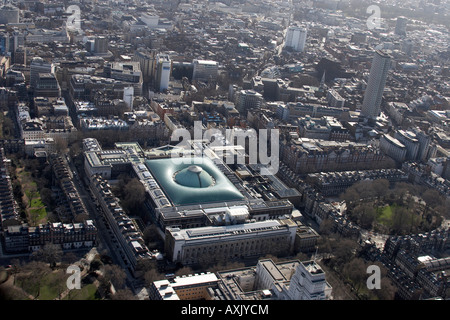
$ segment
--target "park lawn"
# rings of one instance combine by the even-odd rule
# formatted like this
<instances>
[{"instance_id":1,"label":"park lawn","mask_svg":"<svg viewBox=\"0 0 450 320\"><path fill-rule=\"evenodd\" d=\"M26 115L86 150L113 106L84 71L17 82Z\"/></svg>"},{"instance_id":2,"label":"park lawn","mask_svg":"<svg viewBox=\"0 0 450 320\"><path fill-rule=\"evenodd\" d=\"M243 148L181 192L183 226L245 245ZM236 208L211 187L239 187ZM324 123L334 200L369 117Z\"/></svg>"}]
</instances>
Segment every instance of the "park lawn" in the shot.
<instances>
[{"instance_id":1,"label":"park lawn","mask_svg":"<svg viewBox=\"0 0 450 320\"><path fill-rule=\"evenodd\" d=\"M29 209L30 216L32 216L36 215L36 224L42 223L46 223L47 213L45 206L42 202L40 198L33 198L31 202L31 206Z\"/></svg>"},{"instance_id":2,"label":"park lawn","mask_svg":"<svg viewBox=\"0 0 450 320\"><path fill-rule=\"evenodd\" d=\"M31 202L31 206L29 207L43 207L44 205L41 200L41 198L33 198Z\"/></svg>"},{"instance_id":3,"label":"park lawn","mask_svg":"<svg viewBox=\"0 0 450 320\"><path fill-rule=\"evenodd\" d=\"M37 183L32 180L31 173L26 171L22 168L17 170L17 175L19 180L21 184L24 195L24 199L23 200L26 205L30 205L26 210L27 212L28 220L31 224L33 221L35 225L47 222L47 213L46 208L41 199L38 189Z\"/></svg>"},{"instance_id":4,"label":"park lawn","mask_svg":"<svg viewBox=\"0 0 450 320\"><path fill-rule=\"evenodd\" d=\"M53 272L43 276L42 281L39 287L33 281L29 279L25 279L22 281L16 281L16 285L20 286L23 290L35 297L36 297L39 292L38 300L52 300L58 298L59 294L58 289L58 285L57 281L61 281L56 277L58 277L58 273L63 271L56 271L58 272Z\"/></svg>"},{"instance_id":5,"label":"park lawn","mask_svg":"<svg viewBox=\"0 0 450 320\"><path fill-rule=\"evenodd\" d=\"M98 300L97 294L97 289L96 285L91 283L82 287L82 288L78 290L76 289L72 289L69 294L68 294L62 299L65 300Z\"/></svg>"},{"instance_id":6,"label":"park lawn","mask_svg":"<svg viewBox=\"0 0 450 320\"><path fill-rule=\"evenodd\" d=\"M399 206L396 204L392 205L391 205L383 207L379 207L376 209L377 213L377 216L376 221L381 224L389 227L392 226L393 220L393 215L395 211L395 209Z\"/></svg>"},{"instance_id":7,"label":"park lawn","mask_svg":"<svg viewBox=\"0 0 450 320\"><path fill-rule=\"evenodd\" d=\"M49 284L40 287L39 301L40 300L53 300L59 296L59 294L57 288L54 287Z\"/></svg>"}]
</instances>

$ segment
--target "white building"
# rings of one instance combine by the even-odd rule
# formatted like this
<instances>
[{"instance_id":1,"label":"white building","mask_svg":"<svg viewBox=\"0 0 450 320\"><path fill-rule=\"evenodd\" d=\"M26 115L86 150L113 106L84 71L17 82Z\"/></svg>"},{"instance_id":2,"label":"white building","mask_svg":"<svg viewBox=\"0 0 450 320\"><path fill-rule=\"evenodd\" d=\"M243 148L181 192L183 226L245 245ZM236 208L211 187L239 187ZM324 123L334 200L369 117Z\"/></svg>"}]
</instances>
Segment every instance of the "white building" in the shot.
<instances>
[{"instance_id":1,"label":"white building","mask_svg":"<svg viewBox=\"0 0 450 320\"><path fill-rule=\"evenodd\" d=\"M391 57L382 51L377 50L373 59L368 82L364 97L362 108L362 115L369 118L376 118L380 113L380 108L384 89L387 76L390 66L391 61Z\"/></svg>"},{"instance_id":2,"label":"white building","mask_svg":"<svg viewBox=\"0 0 450 320\"><path fill-rule=\"evenodd\" d=\"M417 156L417 160L421 161L425 161L430 158L429 150L430 152L431 142L431 137L430 137L424 132L421 129L417 128L412 128L411 130L415 135L419 143L419 148Z\"/></svg>"},{"instance_id":3,"label":"white building","mask_svg":"<svg viewBox=\"0 0 450 320\"><path fill-rule=\"evenodd\" d=\"M166 227L166 253L168 258L174 262L180 262L187 265L197 263L202 256L208 255L211 259L220 258L231 259L268 254L276 254L283 251L290 251L294 244L297 226L291 219L284 219L282 220L270 220L233 225L201 227L197 228L183 229L172 227Z\"/></svg>"},{"instance_id":4,"label":"white building","mask_svg":"<svg viewBox=\"0 0 450 320\"><path fill-rule=\"evenodd\" d=\"M380 149L389 156L395 160L399 162L403 162L404 161L406 156L407 150L406 146L402 144L399 140L386 134L384 134L380 139Z\"/></svg>"},{"instance_id":5,"label":"white building","mask_svg":"<svg viewBox=\"0 0 450 320\"><path fill-rule=\"evenodd\" d=\"M332 107L336 107L343 108L345 104L345 99L336 91L337 90L331 89L327 92L327 96L328 106Z\"/></svg>"},{"instance_id":6,"label":"white building","mask_svg":"<svg viewBox=\"0 0 450 320\"><path fill-rule=\"evenodd\" d=\"M123 99L129 109L131 110L133 109L134 91L134 87L125 87L123 91Z\"/></svg>"},{"instance_id":7,"label":"white building","mask_svg":"<svg viewBox=\"0 0 450 320\"><path fill-rule=\"evenodd\" d=\"M297 267L294 275L291 279L290 284L286 292L286 293L290 300L326 300L325 287L326 289L325 273L318 264L313 261L301 262Z\"/></svg>"},{"instance_id":8,"label":"white building","mask_svg":"<svg viewBox=\"0 0 450 320\"><path fill-rule=\"evenodd\" d=\"M40 57L34 57L30 65L30 86L34 88L39 78L39 74L42 73L53 73L54 75L55 69L55 68L53 64L45 61L45 60Z\"/></svg>"},{"instance_id":9,"label":"white building","mask_svg":"<svg viewBox=\"0 0 450 320\"><path fill-rule=\"evenodd\" d=\"M394 137L395 138L399 141L405 146L407 151L406 155L405 160L416 160L418 155L419 149L419 141L416 137L415 133L411 131L399 130L395 132Z\"/></svg>"},{"instance_id":10,"label":"white building","mask_svg":"<svg viewBox=\"0 0 450 320\"><path fill-rule=\"evenodd\" d=\"M447 157L441 157L437 158L430 158L427 163L428 166L430 167L431 171L440 176L442 176L444 169L445 166L447 161Z\"/></svg>"},{"instance_id":11,"label":"white building","mask_svg":"<svg viewBox=\"0 0 450 320\"><path fill-rule=\"evenodd\" d=\"M159 20L159 16L155 15L152 15L147 13L143 13L140 17L141 21L145 23L148 27L152 28L156 28L158 26Z\"/></svg>"},{"instance_id":12,"label":"white building","mask_svg":"<svg viewBox=\"0 0 450 320\"><path fill-rule=\"evenodd\" d=\"M172 64L171 60L169 56L165 54L158 54L156 58L156 86L155 86L157 90L162 91L168 89L171 72L171 64Z\"/></svg>"},{"instance_id":13,"label":"white building","mask_svg":"<svg viewBox=\"0 0 450 320\"><path fill-rule=\"evenodd\" d=\"M273 300L325 300L332 299L332 287L327 283L323 269L314 261L304 261L294 260L277 263L275 263L270 259L263 259L258 261L256 267L229 270L218 272L219 277L222 283L220 292L213 297L216 299L220 296L220 300L262 300L268 299Z\"/></svg>"},{"instance_id":14,"label":"white building","mask_svg":"<svg viewBox=\"0 0 450 320\"><path fill-rule=\"evenodd\" d=\"M210 60L202 60L194 59L193 62L193 80L205 81L216 80L218 75L218 62Z\"/></svg>"},{"instance_id":15,"label":"white building","mask_svg":"<svg viewBox=\"0 0 450 320\"><path fill-rule=\"evenodd\" d=\"M236 109L240 112L244 112L244 115L248 109L259 108L260 108L263 102L263 96L259 93L253 90L240 90L236 95L235 94L236 98L235 105L236 103Z\"/></svg>"},{"instance_id":16,"label":"white building","mask_svg":"<svg viewBox=\"0 0 450 320\"><path fill-rule=\"evenodd\" d=\"M290 47L294 49L296 51L300 51L300 52L304 51L305 45L306 44L307 30L305 27L294 26L290 26L287 30L286 32L285 43L285 47Z\"/></svg>"},{"instance_id":17,"label":"white building","mask_svg":"<svg viewBox=\"0 0 450 320\"><path fill-rule=\"evenodd\" d=\"M130 83L134 88L134 95L142 95L143 79L140 63L137 61L128 61L126 62L122 61L119 62L112 62L105 64L104 71L106 77L121 81Z\"/></svg>"},{"instance_id":18,"label":"white building","mask_svg":"<svg viewBox=\"0 0 450 320\"><path fill-rule=\"evenodd\" d=\"M149 289L149 293L152 300L195 300L208 299L208 288L217 286L219 280L215 274L207 272L209 273L204 273L179 277L175 277L172 281L166 280L161 280L153 282L153 283Z\"/></svg>"},{"instance_id":19,"label":"white building","mask_svg":"<svg viewBox=\"0 0 450 320\"><path fill-rule=\"evenodd\" d=\"M403 121L405 116L405 113L411 112L411 110L407 104L406 103L398 102L388 102L387 105L387 111L389 115L389 117L393 119L397 124L402 124Z\"/></svg>"}]
</instances>

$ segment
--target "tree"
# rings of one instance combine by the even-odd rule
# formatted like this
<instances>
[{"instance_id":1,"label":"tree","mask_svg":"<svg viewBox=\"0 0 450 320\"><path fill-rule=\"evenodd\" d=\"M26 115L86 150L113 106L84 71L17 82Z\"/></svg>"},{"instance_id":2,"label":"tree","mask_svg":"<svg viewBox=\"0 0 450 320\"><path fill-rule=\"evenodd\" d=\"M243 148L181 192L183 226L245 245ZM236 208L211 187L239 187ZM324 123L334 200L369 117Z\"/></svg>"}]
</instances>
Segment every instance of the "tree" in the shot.
<instances>
[{"instance_id":1,"label":"tree","mask_svg":"<svg viewBox=\"0 0 450 320\"><path fill-rule=\"evenodd\" d=\"M53 207L55 203L53 198L52 195L52 191L48 188L45 187L40 190L40 195L42 200L47 207Z\"/></svg>"},{"instance_id":2,"label":"tree","mask_svg":"<svg viewBox=\"0 0 450 320\"><path fill-rule=\"evenodd\" d=\"M158 228L155 224L151 224L144 229L143 234L143 238L146 244L152 242L159 241L160 239L159 233L158 232Z\"/></svg>"},{"instance_id":3,"label":"tree","mask_svg":"<svg viewBox=\"0 0 450 320\"><path fill-rule=\"evenodd\" d=\"M141 212L141 207L145 200L145 189L141 182L138 179L134 178L127 183L124 189L124 193L123 206L130 214L136 214Z\"/></svg>"},{"instance_id":4,"label":"tree","mask_svg":"<svg viewBox=\"0 0 450 320\"><path fill-rule=\"evenodd\" d=\"M13 283L15 286L16 275L20 272L22 268L22 264L20 260L18 259L14 259L12 260L11 261L11 267L10 271L12 274L14 278L13 279Z\"/></svg>"},{"instance_id":5,"label":"tree","mask_svg":"<svg viewBox=\"0 0 450 320\"><path fill-rule=\"evenodd\" d=\"M38 198L39 196L39 191L35 190L33 190L28 192L27 191L28 203L28 208L30 208L32 204L33 199Z\"/></svg>"},{"instance_id":6,"label":"tree","mask_svg":"<svg viewBox=\"0 0 450 320\"><path fill-rule=\"evenodd\" d=\"M377 179L372 182L372 186L375 196L379 199L382 197L386 196L387 192L388 192L390 183L389 182L387 179Z\"/></svg>"},{"instance_id":7,"label":"tree","mask_svg":"<svg viewBox=\"0 0 450 320\"><path fill-rule=\"evenodd\" d=\"M144 279L147 286L149 286L155 281L156 281L160 280L164 278L164 275L160 273L155 269L151 269L147 271L146 271L144 275Z\"/></svg>"},{"instance_id":8,"label":"tree","mask_svg":"<svg viewBox=\"0 0 450 320\"><path fill-rule=\"evenodd\" d=\"M103 265L103 264L100 259L95 259L91 261L90 266L90 271L95 271L100 269Z\"/></svg>"},{"instance_id":9,"label":"tree","mask_svg":"<svg viewBox=\"0 0 450 320\"><path fill-rule=\"evenodd\" d=\"M354 188L350 187L345 192L341 194L340 199L346 201L348 204L358 200L361 199L360 194Z\"/></svg>"},{"instance_id":10,"label":"tree","mask_svg":"<svg viewBox=\"0 0 450 320\"><path fill-rule=\"evenodd\" d=\"M14 197L17 199L22 199L23 195L24 195L22 189L21 183L17 180L14 180L12 184L13 188Z\"/></svg>"},{"instance_id":11,"label":"tree","mask_svg":"<svg viewBox=\"0 0 450 320\"><path fill-rule=\"evenodd\" d=\"M121 173L118 177L118 181L112 188L113 193L119 198L121 199L124 198L124 191L125 187L131 179L129 175L124 173Z\"/></svg>"},{"instance_id":12,"label":"tree","mask_svg":"<svg viewBox=\"0 0 450 320\"><path fill-rule=\"evenodd\" d=\"M63 259L65 263L69 263L70 264L75 262L79 259L78 258L74 252L67 252L63 254Z\"/></svg>"},{"instance_id":13,"label":"tree","mask_svg":"<svg viewBox=\"0 0 450 320\"><path fill-rule=\"evenodd\" d=\"M3 138L6 139L13 138L14 132L14 124L13 120L9 117L5 117L4 116L2 125L3 129Z\"/></svg>"},{"instance_id":14,"label":"tree","mask_svg":"<svg viewBox=\"0 0 450 320\"><path fill-rule=\"evenodd\" d=\"M333 231L334 223L330 219L326 219L322 221L319 228L319 231L321 235L330 235Z\"/></svg>"},{"instance_id":15,"label":"tree","mask_svg":"<svg viewBox=\"0 0 450 320\"><path fill-rule=\"evenodd\" d=\"M403 234L407 231L408 225L409 227L408 221L410 221L410 214L406 208L404 207L397 207L393 214L393 223L392 227L393 231L397 234Z\"/></svg>"},{"instance_id":16,"label":"tree","mask_svg":"<svg viewBox=\"0 0 450 320\"><path fill-rule=\"evenodd\" d=\"M47 275L52 271L47 264L43 262L39 261L32 261L24 265L23 269L24 273L20 278L18 276L18 281L24 282L28 282L28 291L29 293L33 292L35 297L35 298L39 297L41 285L44 278Z\"/></svg>"},{"instance_id":17,"label":"tree","mask_svg":"<svg viewBox=\"0 0 450 320\"><path fill-rule=\"evenodd\" d=\"M360 205L359 205L352 210L351 215L363 229L371 229L374 221L376 217L376 211L372 204L370 203L364 203Z\"/></svg>"},{"instance_id":18,"label":"tree","mask_svg":"<svg viewBox=\"0 0 450 320\"><path fill-rule=\"evenodd\" d=\"M157 263L155 259L139 259L137 262L135 269L135 271L141 271L145 273L146 271L157 268Z\"/></svg>"},{"instance_id":19,"label":"tree","mask_svg":"<svg viewBox=\"0 0 450 320\"><path fill-rule=\"evenodd\" d=\"M103 275L103 281L107 283L110 282L113 284L116 289L120 289L124 288L126 280L126 275L125 271L121 269L118 265L104 265L102 269Z\"/></svg>"},{"instance_id":20,"label":"tree","mask_svg":"<svg viewBox=\"0 0 450 320\"><path fill-rule=\"evenodd\" d=\"M75 216L74 221L74 222L79 223L81 223L89 219L89 215L84 213L80 214L79 214Z\"/></svg>"},{"instance_id":21,"label":"tree","mask_svg":"<svg viewBox=\"0 0 450 320\"><path fill-rule=\"evenodd\" d=\"M55 267L57 262L61 262L62 255L63 253L60 245L50 243L45 245L38 250L34 252L33 253L32 255L36 260L50 264L50 267L54 268Z\"/></svg>"},{"instance_id":22,"label":"tree","mask_svg":"<svg viewBox=\"0 0 450 320\"><path fill-rule=\"evenodd\" d=\"M446 199L444 203L440 205L439 205L434 208L437 213L441 215L447 219L450 219L450 210L447 209L450 208L450 199Z\"/></svg>"},{"instance_id":23,"label":"tree","mask_svg":"<svg viewBox=\"0 0 450 320\"><path fill-rule=\"evenodd\" d=\"M181 268L175 272L175 275L178 276L189 275L194 273L192 269L193 268L187 267L189 266L185 266Z\"/></svg>"},{"instance_id":24,"label":"tree","mask_svg":"<svg viewBox=\"0 0 450 320\"><path fill-rule=\"evenodd\" d=\"M443 204L443 199L437 190L429 189L428 188L421 196L421 197L426 203L426 205L431 207L434 208Z\"/></svg>"},{"instance_id":25,"label":"tree","mask_svg":"<svg viewBox=\"0 0 450 320\"><path fill-rule=\"evenodd\" d=\"M136 296L133 294L131 290L127 288L128 289L123 289L117 290L115 294L111 296L111 299L114 300L137 300Z\"/></svg>"},{"instance_id":26,"label":"tree","mask_svg":"<svg viewBox=\"0 0 450 320\"><path fill-rule=\"evenodd\" d=\"M224 270L229 270L242 268L246 265L244 263L235 261L233 262L228 262L224 261L226 262L219 263L212 266L208 268L209 273L210 272L216 272ZM271 255L267 255L261 258L262 259L272 259L273 261L277 261L277 257Z\"/></svg>"},{"instance_id":27,"label":"tree","mask_svg":"<svg viewBox=\"0 0 450 320\"><path fill-rule=\"evenodd\" d=\"M363 259L359 258L354 258L345 264L342 269L342 273L344 277L348 280L350 280L354 288L355 288L358 294L363 285L365 285L365 281L367 277L367 272L366 274L367 267Z\"/></svg>"},{"instance_id":28,"label":"tree","mask_svg":"<svg viewBox=\"0 0 450 320\"><path fill-rule=\"evenodd\" d=\"M318 246L318 252L321 253L324 258L324 259L328 259L331 257L332 249L333 251L331 241L329 237L325 237L321 236L318 240L317 244Z\"/></svg>"},{"instance_id":29,"label":"tree","mask_svg":"<svg viewBox=\"0 0 450 320\"><path fill-rule=\"evenodd\" d=\"M354 240L343 238L338 238L332 240L331 244L333 256L331 260L333 267L341 268L344 264L352 259L356 255L356 251L358 247L358 243Z\"/></svg>"},{"instance_id":30,"label":"tree","mask_svg":"<svg viewBox=\"0 0 450 320\"><path fill-rule=\"evenodd\" d=\"M80 141L77 140L70 144L69 152L69 156L72 158L74 158L79 154L81 153L82 149Z\"/></svg>"},{"instance_id":31,"label":"tree","mask_svg":"<svg viewBox=\"0 0 450 320\"><path fill-rule=\"evenodd\" d=\"M55 146L56 150L58 154L65 154L67 153L68 143L66 140L61 137L56 137L54 138Z\"/></svg>"}]
</instances>

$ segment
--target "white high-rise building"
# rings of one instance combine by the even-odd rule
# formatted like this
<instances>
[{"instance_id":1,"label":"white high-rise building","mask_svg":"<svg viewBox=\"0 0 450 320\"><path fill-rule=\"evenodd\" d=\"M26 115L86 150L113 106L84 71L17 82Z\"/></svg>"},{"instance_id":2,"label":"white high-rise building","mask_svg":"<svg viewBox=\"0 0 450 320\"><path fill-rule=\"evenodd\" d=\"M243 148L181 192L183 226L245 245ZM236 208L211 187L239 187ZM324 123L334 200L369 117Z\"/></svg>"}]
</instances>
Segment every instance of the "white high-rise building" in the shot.
<instances>
[{"instance_id":1,"label":"white high-rise building","mask_svg":"<svg viewBox=\"0 0 450 320\"><path fill-rule=\"evenodd\" d=\"M405 156L405 160L416 160L418 155L420 145L415 133L411 131L399 130L395 132L394 137L404 145L405 145L407 151Z\"/></svg>"},{"instance_id":2,"label":"white high-rise building","mask_svg":"<svg viewBox=\"0 0 450 320\"><path fill-rule=\"evenodd\" d=\"M305 45L306 44L307 30L305 27L294 26L290 26L287 30L285 40L285 47L290 47L292 48L296 51L304 51Z\"/></svg>"},{"instance_id":3,"label":"white high-rise building","mask_svg":"<svg viewBox=\"0 0 450 320\"><path fill-rule=\"evenodd\" d=\"M380 108L384 89L387 76L390 66L391 60L391 56L379 50L377 50L373 59L368 82L365 93L362 108L362 115L369 118L376 118L380 113Z\"/></svg>"},{"instance_id":4,"label":"white high-rise building","mask_svg":"<svg viewBox=\"0 0 450 320\"><path fill-rule=\"evenodd\" d=\"M319 265L314 261L307 261L299 264L296 269L295 274L292 276L287 294L291 300L325 300L326 296L325 292L326 286L325 273Z\"/></svg>"},{"instance_id":5,"label":"white high-rise building","mask_svg":"<svg viewBox=\"0 0 450 320\"><path fill-rule=\"evenodd\" d=\"M123 99L129 109L131 110L133 109L134 91L134 87L130 86L131 87L125 87L123 91Z\"/></svg>"},{"instance_id":6,"label":"white high-rise building","mask_svg":"<svg viewBox=\"0 0 450 320\"><path fill-rule=\"evenodd\" d=\"M158 54L156 58L156 88L157 90L162 91L168 89L171 71L171 61L169 56L165 54Z\"/></svg>"}]
</instances>

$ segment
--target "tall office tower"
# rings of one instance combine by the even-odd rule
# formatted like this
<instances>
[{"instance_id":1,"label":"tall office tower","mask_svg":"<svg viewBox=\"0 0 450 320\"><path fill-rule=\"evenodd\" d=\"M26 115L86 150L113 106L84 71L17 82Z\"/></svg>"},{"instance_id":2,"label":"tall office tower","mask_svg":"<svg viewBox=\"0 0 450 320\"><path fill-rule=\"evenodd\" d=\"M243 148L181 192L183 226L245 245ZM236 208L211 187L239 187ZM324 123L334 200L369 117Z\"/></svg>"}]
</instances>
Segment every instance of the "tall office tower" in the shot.
<instances>
[{"instance_id":1,"label":"tall office tower","mask_svg":"<svg viewBox=\"0 0 450 320\"><path fill-rule=\"evenodd\" d=\"M366 117L371 118L375 118L379 115L382 98L386 80L387 76L390 66L391 61L391 57L387 54L379 50L377 50L373 59L368 82L365 93L362 108L362 114Z\"/></svg>"},{"instance_id":2,"label":"tall office tower","mask_svg":"<svg viewBox=\"0 0 450 320\"><path fill-rule=\"evenodd\" d=\"M40 57L34 57L30 65L30 86L34 89L39 78L39 74L42 73L54 73L54 65L51 63L47 62L43 59Z\"/></svg>"},{"instance_id":3,"label":"tall office tower","mask_svg":"<svg viewBox=\"0 0 450 320\"><path fill-rule=\"evenodd\" d=\"M419 152L420 143L416 136L416 134L411 131L399 130L395 132L394 137L404 145L405 145L407 151L406 153L405 160L416 160Z\"/></svg>"},{"instance_id":4,"label":"tall office tower","mask_svg":"<svg viewBox=\"0 0 450 320\"><path fill-rule=\"evenodd\" d=\"M307 30L305 27L291 26L287 29L285 41L285 47L290 47L294 49L296 51L300 51L300 52L304 51L306 40L307 34Z\"/></svg>"},{"instance_id":5,"label":"tall office tower","mask_svg":"<svg viewBox=\"0 0 450 320\"><path fill-rule=\"evenodd\" d=\"M154 77L155 71L155 67L157 51L155 50L148 50L141 48L139 48L134 54L132 60L135 61L139 62L143 78L143 81L146 83L150 82Z\"/></svg>"},{"instance_id":6,"label":"tall office tower","mask_svg":"<svg viewBox=\"0 0 450 320\"><path fill-rule=\"evenodd\" d=\"M99 36L95 38L94 43L94 53L97 54L106 54L108 51L108 39L104 36Z\"/></svg>"},{"instance_id":7,"label":"tall office tower","mask_svg":"<svg viewBox=\"0 0 450 320\"><path fill-rule=\"evenodd\" d=\"M134 87L130 86L131 87L125 87L123 91L123 99L129 110L133 110L134 92Z\"/></svg>"},{"instance_id":8,"label":"tall office tower","mask_svg":"<svg viewBox=\"0 0 450 320\"><path fill-rule=\"evenodd\" d=\"M397 35L406 35L406 27L408 20L406 17L401 17L403 16L399 17L398 17L396 21L396 24L394 33Z\"/></svg>"},{"instance_id":9,"label":"tall office tower","mask_svg":"<svg viewBox=\"0 0 450 320\"><path fill-rule=\"evenodd\" d=\"M416 136L419 142L419 148L416 160L421 161L428 161L427 156L429 152L432 140L430 136L428 135L423 131L417 127L418 128L412 128L411 130Z\"/></svg>"},{"instance_id":10,"label":"tall office tower","mask_svg":"<svg viewBox=\"0 0 450 320\"><path fill-rule=\"evenodd\" d=\"M10 52L10 37L8 32L0 32L0 53L4 55L6 55L7 52Z\"/></svg>"},{"instance_id":11,"label":"tall office tower","mask_svg":"<svg viewBox=\"0 0 450 320\"><path fill-rule=\"evenodd\" d=\"M171 71L171 61L169 56L165 54L158 54L156 58L156 74L155 88L160 91L166 90L167 88L168 90Z\"/></svg>"}]
</instances>

